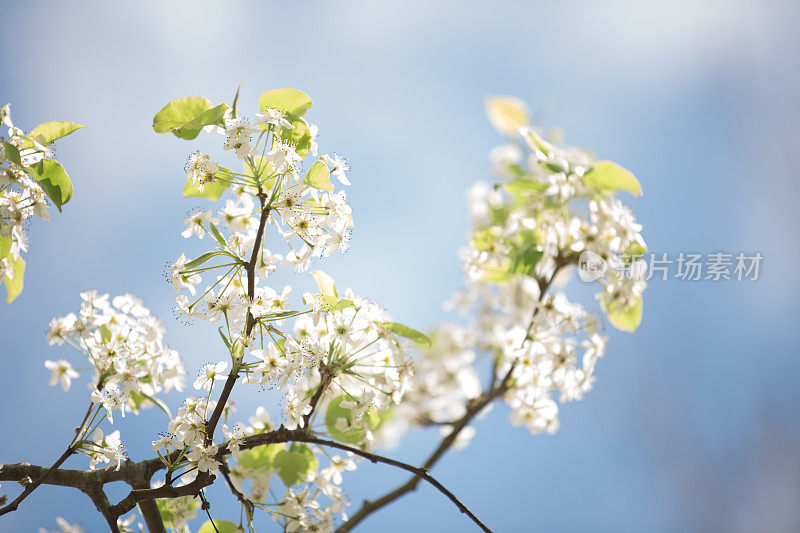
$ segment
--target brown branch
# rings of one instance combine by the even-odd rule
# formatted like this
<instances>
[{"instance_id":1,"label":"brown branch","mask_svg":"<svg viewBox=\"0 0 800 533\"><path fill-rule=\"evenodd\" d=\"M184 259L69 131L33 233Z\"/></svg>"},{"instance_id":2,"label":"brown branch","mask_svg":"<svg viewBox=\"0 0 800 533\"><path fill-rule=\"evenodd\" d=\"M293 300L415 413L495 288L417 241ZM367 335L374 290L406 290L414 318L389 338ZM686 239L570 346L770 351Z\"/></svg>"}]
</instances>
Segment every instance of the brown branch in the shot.
<instances>
[{"instance_id":1,"label":"brown branch","mask_svg":"<svg viewBox=\"0 0 800 533\"><path fill-rule=\"evenodd\" d=\"M50 475L62 465L69 457L75 453L71 446L55 461L55 463L45 471L45 472L34 481L28 483L22 493L8 505L0 509L0 516L16 510L21 502L43 483L46 482Z\"/></svg>"},{"instance_id":2,"label":"brown branch","mask_svg":"<svg viewBox=\"0 0 800 533\"><path fill-rule=\"evenodd\" d=\"M113 515L110 510L111 505L105 493L102 489L102 485L98 484L91 484L83 491L91 499L98 511L105 518L112 533L121 533L117 521L118 517ZM155 533L152 529L149 533Z\"/></svg>"},{"instance_id":3,"label":"brown branch","mask_svg":"<svg viewBox=\"0 0 800 533\"><path fill-rule=\"evenodd\" d=\"M321 379L318 387L310 401L311 410L305 415L304 415L302 428L303 427L307 428L311 417L314 413L319 402L323 394L330 384L332 382L333 376L327 368L323 366L320 366Z\"/></svg>"},{"instance_id":4,"label":"brown branch","mask_svg":"<svg viewBox=\"0 0 800 533\"><path fill-rule=\"evenodd\" d=\"M162 517L155 500L141 500L138 504L139 509L145 521L149 533L166 533ZM137 489L143 489L150 488L150 480L140 479L130 485Z\"/></svg>"},{"instance_id":5,"label":"brown branch","mask_svg":"<svg viewBox=\"0 0 800 533\"><path fill-rule=\"evenodd\" d=\"M231 491L246 510L248 521L251 525L253 519L255 506L240 490L236 488L230 476L230 469L224 460L220 466L220 470L226 483Z\"/></svg>"},{"instance_id":6,"label":"brown branch","mask_svg":"<svg viewBox=\"0 0 800 533\"><path fill-rule=\"evenodd\" d=\"M508 390L512 374L515 368L514 362L499 384L495 384L496 378L496 358L493 363L492 380L488 391L470 402L467 406L467 411L461 419L454 423L452 431L445 437L423 466L426 471L432 468L442 456L453 444L460 433L472 420L478 414L489 404ZM334 533L346 533L350 531L371 514L417 488L420 478L415 476L402 485L373 501L365 500L361 508L337 529ZM553 274L546 280L541 279L537 280L540 289L539 296L528 324L525 338L529 337L535 323L535 319L540 309L539 304L559 271L573 261L572 256L563 258L557 258Z\"/></svg>"},{"instance_id":7,"label":"brown branch","mask_svg":"<svg viewBox=\"0 0 800 533\"><path fill-rule=\"evenodd\" d=\"M247 276L247 294L250 301L254 300L255 292L255 278L257 262L260 256L262 242L266 224L271 208L265 204L265 196L259 186L260 216L259 224L250 260L244 265ZM234 366L229 374L214 410L205 427L205 445L207 446L211 444L215 430L235 383L239 376L238 369ZM249 338L256 323L252 314L248 309L245 332L245 339Z\"/></svg>"},{"instance_id":8,"label":"brown branch","mask_svg":"<svg viewBox=\"0 0 800 533\"><path fill-rule=\"evenodd\" d=\"M82 434L85 430L95 403L91 401L80 424L75 430L75 435L67 448L64 452L49 469L37 476L35 481L28 484L20 495L8 505L0 509L0 517L17 509L20 503L39 487L43 483L71 456L76 453L73 447L78 439L82 437Z\"/></svg>"},{"instance_id":9,"label":"brown branch","mask_svg":"<svg viewBox=\"0 0 800 533\"><path fill-rule=\"evenodd\" d=\"M461 513L465 514L486 533L491 533L490 529L468 508L450 491L441 484L441 483L428 473L428 467L418 467L396 460L365 451L355 447L328 440L316 438L310 436L301 441L336 448L350 452L367 459L374 463L381 463L389 465L405 470L414 474L413 479L417 482L421 479L425 480L450 499L457 507Z\"/></svg>"}]
</instances>

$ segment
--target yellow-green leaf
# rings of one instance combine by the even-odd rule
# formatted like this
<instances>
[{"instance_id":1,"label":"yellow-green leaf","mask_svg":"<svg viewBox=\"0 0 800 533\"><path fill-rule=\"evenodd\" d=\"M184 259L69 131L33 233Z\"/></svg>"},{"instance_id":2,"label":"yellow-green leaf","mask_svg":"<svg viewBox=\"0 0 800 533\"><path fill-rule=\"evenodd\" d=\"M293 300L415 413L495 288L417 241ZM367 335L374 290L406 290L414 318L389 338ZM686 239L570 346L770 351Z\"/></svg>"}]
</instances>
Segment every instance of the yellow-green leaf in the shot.
<instances>
[{"instance_id":1,"label":"yellow-green leaf","mask_svg":"<svg viewBox=\"0 0 800 533\"><path fill-rule=\"evenodd\" d=\"M212 107L211 102L205 98L201 97L188 97L175 100L169 103L165 106L154 116L152 127L156 133L166 133L185 124Z\"/></svg>"},{"instance_id":2,"label":"yellow-green leaf","mask_svg":"<svg viewBox=\"0 0 800 533\"><path fill-rule=\"evenodd\" d=\"M642 319L643 305L641 298L637 298L636 302L632 305L626 308L614 308L608 309L604 304L603 307L607 314L610 323L616 328L622 331L628 332L632 332L638 329Z\"/></svg>"},{"instance_id":3,"label":"yellow-green leaf","mask_svg":"<svg viewBox=\"0 0 800 533\"><path fill-rule=\"evenodd\" d=\"M584 183L589 186L600 190L613 192L619 190L624 190L638 196L642 194L642 189L640 184L633 174L624 168L610 161L600 161L590 170L584 176Z\"/></svg>"},{"instance_id":4,"label":"yellow-green leaf","mask_svg":"<svg viewBox=\"0 0 800 533\"><path fill-rule=\"evenodd\" d=\"M270 108L290 114L301 116L313 105L310 97L301 91L293 88L281 88L268 91L262 94L258 99L259 109L263 111Z\"/></svg>"},{"instance_id":5,"label":"yellow-green leaf","mask_svg":"<svg viewBox=\"0 0 800 533\"><path fill-rule=\"evenodd\" d=\"M45 146L50 144L58 139L66 136L84 127L83 125L66 121L50 121L35 127L28 135L28 137Z\"/></svg>"},{"instance_id":6,"label":"yellow-green leaf","mask_svg":"<svg viewBox=\"0 0 800 533\"><path fill-rule=\"evenodd\" d=\"M188 177L182 192L182 197L200 197L209 199L214 201L219 199L224 192L230 187L231 183L228 179L230 175L230 170L220 167L215 178L226 178L224 179L215 179L211 182L204 185L203 191L200 191L194 184L190 177Z\"/></svg>"},{"instance_id":7,"label":"yellow-green leaf","mask_svg":"<svg viewBox=\"0 0 800 533\"><path fill-rule=\"evenodd\" d=\"M311 140L310 130L306 121L299 116L295 115L287 114L286 119L294 126L290 129L281 129L280 139L284 142L294 145L296 151L301 157L305 157L308 153L310 148ZM278 140L277 137L273 139Z\"/></svg>"},{"instance_id":8,"label":"yellow-green leaf","mask_svg":"<svg viewBox=\"0 0 800 533\"><path fill-rule=\"evenodd\" d=\"M402 324L394 322L378 322L382 327L388 331L406 338L420 345L429 346L431 345L431 341L427 336L420 332Z\"/></svg>"},{"instance_id":9,"label":"yellow-green leaf","mask_svg":"<svg viewBox=\"0 0 800 533\"><path fill-rule=\"evenodd\" d=\"M256 447L251 449L240 452L238 460L238 464L243 467L253 470L268 470L273 467L273 463L275 456L285 447L281 444L271 444Z\"/></svg>"},{"instance_id":10,"label":"yellow-green leaf","mask_svg":"<svg viewBox=\"0 0 800 533\"><path fill-rule=\"evenodd\" d=\"M223 118L226 112L229 108L225 102L215 107L206 110L180 126L171 128L172 133L178 137L187 140L192 140L196 138L205 126L214 125L223 125Z\"/></svg>"},{"instance_id":11,"label":"yellow-green leaf","mask_svg":"<svg viewBox=\"0 0 800 533\"><path fill-rule=\"evenodd\" d=\"M6 257L8 254L13 243L13 239L10 234L4 237L0 231L0 258ZM0 226L0 230L2 230L2 226Z\"/></svg>"},{"instance_id":12,"label":"yellow-green leaf","mask_svg":"<svg viewBox=\"0 0 800 533\"><path fill-rule=\"evenodd\" d=\"M319 269L311 272L311 274L314 278L322 294L338 298L338 296L333 278Z\"/></svg>"},{"instance_id":13,"label":"yellow-green leaf","mask_svg":"<svg viewBox=\"0 0 800 533\"><path fill-rule=\"evenodd\" d=\"M521 132L523 139L532 151L540 151L546 156L550 154L552 147L543 137L530 127L525 127Z\"/></svg>"},{"instance_id":14,"label":"yellow-green leaf","mask_svg":"<svg viewBox=\"0 0 800 533\"><path fill-rule=\"evenodd\" d=\"M9 255L6 261L12 261L13 269L13 279L11 279L7 276L3 279L7 290L7 304L12 302L22 291L25 266L25 261L21 258L14 259Z\"/></svg>"},{"instance_id":15,"label":"yellow-green leaf","mask_svg":"<svg viewBox=\"0 0 800 533\"><path fill-rule=\"evenodd\" d=\"M238 525L231 521L214 519L213 523L209 520L202 524L197 533L232 533L243 532Z\"/></svg>"},{"instance_id":16,"label":"yellow-green leaf","mask_svg":"<svg viewBox=\"0 0 800 533\"><path fill-rule=\"evenodd\" d=\"M358 427L349 428L354 419L353 409L340 406L342 402L347 401L353 402L358 399L350 395L341 395L331 400L326 411L325 420L327 429L332 437L337 440L353 444L359 444L365 441L367 436L366 430L374 431L379 426L381 421L379 415L372 409L367 412ZM341 424L350 429L340 429L336 426Z\"/></svg>"},{"instance_id":17,"label":"yellow-green leaf","mask_svg":"<svg viewBox=\"0 0 800 533\"><path fill-rule=\"evenodd\" d=\"M303 444L297 443L292 443L288 450L281 450L273 457L273 465L277 470L279 476L287 487L291 486L306 479L307 474L317 468L318 462L312 450Z\"/></svg>"},{"instance_id":18,"label":"yellow-green leaf","mask_svg":"<svg viewBox=\"0 0 800 533\"><path fill-rule=\"evenodd\" d=\"M333 191L334 187L330 180L330 171L326 164L322 161L318 161L313 164L304 178L302 182L311 187L322 190Z\"/></svg>"},{"instance_id":19,"label":"yellow-green leaf","mask_svg":"<svg viewBox=\"0 0 800 533\"><path fill-rule=\"evenodd\" d=\"M490 96L485 99L485 105L488 118L493 127L500 133L508 137L514 137L518 135L519 128L528 124L529 120L529 111L525 103L516 97L506 96Z\"/></svg>"},{"instance_id":20,"label":"yellow-green leaf","mask_svg":"<svg viewBox=\"0 0 800 533\"><path fill-rule=\"evenodd\" d=\"M73 193L73 188L68 176L60 163L50 159L43 159L31 167L35 180L60 211L62 205L66 204L71 198Z\"/></svg>"},{"instance_id":21,"label":"yellow-green leaf","mask_svg":"<svg viewBox=\"0 0 800 533\"><path fill-rule=\"evenodd\" d=\"M18 148L17 147L3 140L2 143L3 151L3 155L10 161L19 167L24 168L21 159Z\"/></svg>"}]
</instances>

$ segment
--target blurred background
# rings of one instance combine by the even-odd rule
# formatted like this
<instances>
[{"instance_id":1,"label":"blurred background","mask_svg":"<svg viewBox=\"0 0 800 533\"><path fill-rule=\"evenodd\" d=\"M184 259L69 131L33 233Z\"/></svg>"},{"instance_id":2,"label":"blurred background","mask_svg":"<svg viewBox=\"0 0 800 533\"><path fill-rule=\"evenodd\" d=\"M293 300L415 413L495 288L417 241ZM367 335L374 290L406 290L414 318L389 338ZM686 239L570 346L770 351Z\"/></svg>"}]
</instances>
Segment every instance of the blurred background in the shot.
<instances>
[{"instance_id":1,"label":"blurred background","mask_svg":"<svg viewBox=\"0 0 800 533\"><path fill-rule=\"evenodd\" d=\"M14 121L26 130L45 120L73 120L88 127L59 143L58 155L75 184L74 198L50 223L33 223L25 291L13 305L0 310L0 461L48 464L60 453L85 407L85 376L67 393L48 385L43 360L65 357L80 365L79 354L47 346L43 335L49 318L78 309L78 291L93 287L114 295L133 291L165 322L168 342L182 353L192 376L202 363L220 359L207 348L219 342L213 326L184 326L173 318L174 293L162 276L165 264L193 246L180 237L185 212L205 201L181 198L184 160L194 145L150 130L152 115L171 99L192 95L230 103L238 82L242 82L241 112L254 115L257 95L268 89L295 85L315 99L308 117L320 126L322 151L346 154L352 166L348 195L357 225L351 250L322 264L338 283L379 300L400 321L423 330L448 318L441 305L462 282L457 252L469 227L464 194L471 182L490 179L486 151L502 142L484 117L483 98L493 93L519 96L540 112L545 126L562 126L568 143L584 146L634 171L646 194L631 201L652 252L760 252L764 257L758 282L652 281L646 293L643 324L634 335L611 330L608 356L599 364L597 385L584 401L563 406L559 433L535 436L509 425L506 408L497 408L477 424L477 434L469 448L447 455L433 473L495 531L800 531L800 362L796 338L799 288L797 235L800 98L798 3L736 0L648 2L478 2L406 0L398 3L361 1L329 2L18 2L5 4L0 22L0 104L11 101ZM363 523L362 531L471 531L472 525L439 494L424 486ZM99 532L105 524L85 496L70 489L43 487L0 523L1 531L33 531L39 526L54 528L57 515ZM364 464L344 480L354 508L407 478L389 467ZM149 441L166 425L162 414L153 409L119 427L132 459L150 456ZM390 455L417 463L434 447L435 433L411 433ZM274 411L274 397L248 389L234 395L242 422L262 403ZM215 519L239 515L231 494L211 492ZM305 277L286 277L299 291L309 286Z\"/></svg>"}]
</instances>

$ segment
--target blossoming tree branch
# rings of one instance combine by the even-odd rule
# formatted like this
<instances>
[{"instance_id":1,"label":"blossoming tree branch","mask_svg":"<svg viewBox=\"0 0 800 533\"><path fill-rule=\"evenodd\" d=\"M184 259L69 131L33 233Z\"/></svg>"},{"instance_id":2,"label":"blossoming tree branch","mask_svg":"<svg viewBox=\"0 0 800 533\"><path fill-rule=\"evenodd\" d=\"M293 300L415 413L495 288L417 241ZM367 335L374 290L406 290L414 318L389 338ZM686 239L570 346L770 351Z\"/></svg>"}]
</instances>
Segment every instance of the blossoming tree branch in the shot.
<instances>
[{"instance_id":1,"label":"blossoming tree branch","mask_svg":"<svg viewBox=\"0 0 800 533\"><path fill-rule=\"evenodd\" d=\"M529 120L526 105L512 97L487 98L487 116L508 143L489 152L497 183L475 185L468 194L472 226L463 257L464 288L447 304L459 310L459 322L438 326L427 335L395 321L376 302L341 287L314 265L349 248L353 222L343 186L349 186L347 159L318 147L317 128L306 116L313 103L303 92L286 87L261 94L253 121L240 115L238 92L231 105L191 96L170 102L153 118L153 130L190 141L203 134L224 138L219 154L195 151L188 157L183 195L218 202L217 208L189 215L182 236L204 242L206 251L195 258L179 253L166 273L177 294L177 308L187 321L202 321L219 332L219 345L204 356L218 361L189 371L177 352L166 345L164 325L130 294L112 297L94 290L80 293L78 311L53 319L47 331L48 343L73 347L76 358L44 362L54 384L68 391L74 380L89 380L86 412L50 464L38 466L23 462L0 466L0 481L20 482L20 492L4 483L0 515L13 512L42 484L70 487L86 494L113 532L132 531L138 519L152 532L189 531L188 522L200 514L208 518L199 532L254 531L268 522L285 531L346 532L425 481L483 531L491 530L430 471L449 450L465 446L474 434L472 423L496 401L509 405L512 425L524 425L533 433L557 431L559 404L580 399L593 387L595 366L607 347L603 319L558 292L583 251L634 266L645 249L639 226L618 193L641 194L639 183L625 168L547 139ZM33 215L47 219L48 198L59 210L71 197L72 185L50 149L53 141L81 127L68 122L49 122L26 134L12 124L8 105L1 113L9 138L3 138L0 168L0 270L12 301L22 290L24 222ZM597 278L599 308L614 327L633 332L641 321L643 281L609 269ZM378 463L409 472L408 481L353 508L342 488L348 471ZM375 452L414 428L437 426L441 436L423 465L410 465ZM167 415L163 428L138 437L152 443L152 457L127 458L119 428L127 417L154 406ZM262 407L242 419L231 405L232 390L268 388L281 391L279 423L272 421L278 406ZM280 268L312 275L319 290L297 296L269 279ZM215 483L224 484L241 509L237 516L218 516L204 489ZM119 480L129 485L127 496L111 502L104 487ZM191 392L180 405L169 406L164 394L174 390ZM63 531L74 531L68 520L58 517Z\"/></svg>"}]
</instances>

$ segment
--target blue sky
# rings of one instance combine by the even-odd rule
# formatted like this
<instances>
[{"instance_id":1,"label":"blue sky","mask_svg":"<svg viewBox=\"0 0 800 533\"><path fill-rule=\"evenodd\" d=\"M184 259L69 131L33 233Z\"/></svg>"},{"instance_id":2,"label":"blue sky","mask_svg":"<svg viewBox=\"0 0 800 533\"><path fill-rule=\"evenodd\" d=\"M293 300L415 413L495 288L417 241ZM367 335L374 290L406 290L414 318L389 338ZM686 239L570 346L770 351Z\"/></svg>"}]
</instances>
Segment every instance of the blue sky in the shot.
<instances>
[{"instance_id":1,"label":"blue sky","mask_svg":"<svg viewBox=\"0 0 800 533\"><path fill-rule=\"evenodd\" d=\"M51 317L76 309L80 289L139 294L168 327L168 339L193 369L217 357L206 348L219 340L212 328L186 327L172 319L173 292L161 275L165 264L187 247L180 234L184 212L201 203L180 198L183 163L192 145L151 132L152 114L173 98L191 95L229 101L241 80L243 112L254 112L257 95L270 88L296 86L315 99L310 116L320 127L322 148L349 156L356 231L351 252L323 264L339 283L379 300L400 321L423 329L448 318L440 306L461 283L457 253L468 227L463 193L472 182L489 178L486 151L501 142L483 116L482 101L487 94L513 94L542 110L546 125L564 127L568 142L586 147L635 171L646 194L632 202L651 250L661 252L761 252L765 259L757 283L653 281L646 294L644 324L634 336L612 331L608 356L600 363L596 388L585 400L562 409L562 427L555 436L535 436L511 427L501 406L479 423L472 446L441 461L434 473L496 531L567 531L788 530L800 527L800 432L796 322L798 308L797 179L800 115L796 3L731 1L496 3L406 1L401 3L357 1L327 2L14 3L6 6L0 24L0 100L12 102L15 121L27 128L52 118L79 121L88 127L58 145L58 156L75 182L75 198L49 223L33 223L25 292L12 306L0 310L2 393L0 461L48 462L59 454L86 401L81 383L66 394L48 386L43 359L71 355L45 345L44 328ZM363 531L466 531L470 524L434 491L424 487L363 524ZM84 496L65 489L43 487L2 523L11 532L54 526L55 515L81 521L90 531L103 531L103 523ZM365 465L346 482L354 503L393 486L406 477L385 467ZM121 428L132 458L142 458L154 428L163 426L157 413L149 413ZM417 462L433 447L433 434L412 434L395 456ZM236 397L242 418L275 398L253 391ZM235 508L232 498L220 491L212 500L219 518ZM289 280L302 289L309 281L299 277Z\"/></svg>"}]
</instances>

